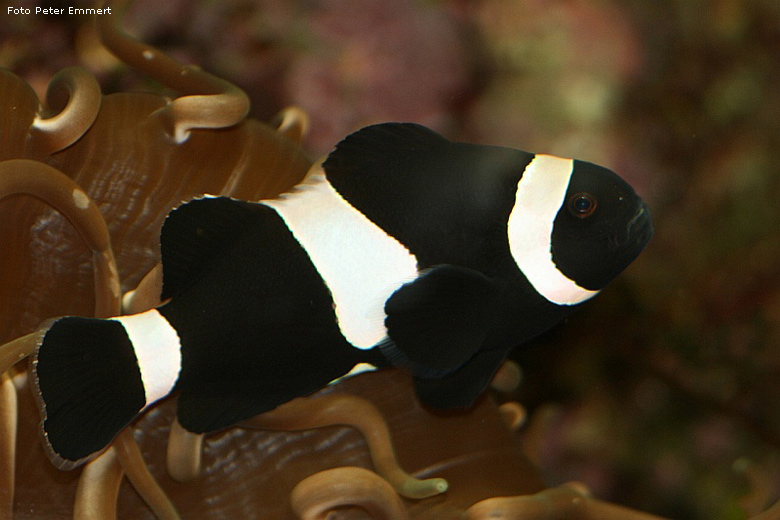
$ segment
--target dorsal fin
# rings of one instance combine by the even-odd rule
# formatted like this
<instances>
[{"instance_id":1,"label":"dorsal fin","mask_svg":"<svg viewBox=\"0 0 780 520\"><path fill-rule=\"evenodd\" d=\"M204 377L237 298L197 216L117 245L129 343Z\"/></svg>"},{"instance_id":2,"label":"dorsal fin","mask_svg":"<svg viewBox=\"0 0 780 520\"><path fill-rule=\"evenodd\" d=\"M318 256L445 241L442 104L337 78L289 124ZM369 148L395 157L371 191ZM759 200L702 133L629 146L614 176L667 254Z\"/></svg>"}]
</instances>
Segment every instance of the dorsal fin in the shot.
<instances>
[{"instance_id":1,"label":"dorsal fin","mask_svg":"<svg viewBox=\"0 0 780 520\"><path fill-rule=\"evenodd\" d=\"M442 251L461 252L465 258L473 254L468 245L481 237L501 231L496 226L506 221L514 204L517 185L527 164L532 160L533 154L509 148L454 142L423 126L407 123L384 123L360 129L340 142L323 163L326 179L345 200L413 253L422 267L428 267L440 262ZM464 241L461 237L475 237Z\"/></svg>"},{"instance_id":2,"label":"dorsal fin","mask_svg":"<svg viewBox=\"0 0 780 520\"><path fill-rule=\"evenodd\" d=\"M197 280L210 263L242 234L245 226L253 214L252 206L257 205L224 197L205 197L182 204L171 212L165 220L161 232L161 251L163 270L163 287L161 297L164 300L180 293Z\"/></svg>"},{"instance_id":3,"label":"dorsal fin","mask_svg":"<svg viewBox=\"0 0 780 520\"><path fill-rule=\"evenodd\" d=\"M329 177L359 174L367 174L371 172L384 172L392 177L400 174L405 171L428 168L435 164L442 154L442 149L450 144L450 141L434 131L415 123L382 123L363 128L351 134L339 142L322 165Z\"/></svg>"}]
</instances>

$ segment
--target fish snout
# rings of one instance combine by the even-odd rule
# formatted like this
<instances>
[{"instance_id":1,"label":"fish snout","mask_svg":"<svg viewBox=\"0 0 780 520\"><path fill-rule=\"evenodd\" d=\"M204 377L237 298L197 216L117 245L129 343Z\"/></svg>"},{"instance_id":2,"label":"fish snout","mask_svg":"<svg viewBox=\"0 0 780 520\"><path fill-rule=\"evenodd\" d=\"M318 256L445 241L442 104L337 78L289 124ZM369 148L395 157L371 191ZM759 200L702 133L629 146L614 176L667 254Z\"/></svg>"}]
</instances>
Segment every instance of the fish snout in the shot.
<instances>
[{"instance_id":1,"label":"fish snout","mask_svg":"<svg viewBox=\"0 0 780 520\"><path fill-rule=\"evenodd\" d=\"M653 232L652 219L647 204L641 201L636 212L627 224L626 231L627 241L642 244L646 244L652 236Z\"/></svg>"}]
</instances>

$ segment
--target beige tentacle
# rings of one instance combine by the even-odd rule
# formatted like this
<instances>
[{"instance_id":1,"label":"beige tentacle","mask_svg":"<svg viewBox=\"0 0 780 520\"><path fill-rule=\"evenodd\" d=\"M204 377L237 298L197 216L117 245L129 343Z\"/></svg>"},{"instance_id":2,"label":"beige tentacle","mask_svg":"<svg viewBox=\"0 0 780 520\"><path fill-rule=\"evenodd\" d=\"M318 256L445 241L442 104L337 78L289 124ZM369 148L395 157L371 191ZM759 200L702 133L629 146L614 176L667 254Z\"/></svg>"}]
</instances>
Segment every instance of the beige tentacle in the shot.
<instances>
[{"instance_id":1,"label":"beige tentacle","mask_svg":"<svg viewBox=\"0 0 780 520\"><path fill-rule=\"evenodd\" d=\"M133 437L132 427L127 427L119 434L112 445L123 468L132 485L152 510L159 520L176 520L180 518L174 506L148 469L138 446Z\"/></svg>"},{"instance_id":2,"label":"beige tentacle","mask_svg":"<svg viewBox=\"0 0 780 520\"><path fill-rule=\"evenodd\" d=\"M17 420L17 395L11 375L7 373L0 373L0 520L11 520L13 516L13 509L15 485L15 464Z\"/></svg>"},{"instance_id":3,"label":"beige tentacle","mask_svg":"<svg viewBox=\"0 0 780 520\"><path fill-rule=\"evenodd\" d=\"M31 355L35 350L39 334L32 333L0 346L0 520L10 520L13 516L13 507L15 488L15 472L16 440L18 421L18 407L16 390L10 370L13 365Z\"/></svg>"},{"instance_id":4,"label":"beige tentacle","mask_svg":"<svg viewBox=\"0 0 780 520\"><path fill-rule=\"evenodd\" d=\"M310 122L308 114L302 109L293 105L284 109L277 114L270 123L275 127L278 132L295 141L301 143L303 139L308 132Z\"/></svg>"},{"instance_id":5,"label":"beige tentacle","mask_svg":"<svg viewBox=\"0 0 780 520\"><path fill-rule=\"evenodd\" d=\"M303 520L325 520L331 517L330 513L337 508L352 506L364 509L376 520L403 520L408 518L402 502L389 483L369 470L353 467L342 467L319 472L301 481L291 492L291 501L294 512Z\"/></svg>"},{"instance_id":6,"label":"beige tentacle","mask_svg":"<svg viewBox=\"0 0 780 520\"><path fill-rule=\"evenodd\" d=\"M32 355L38 343L40 331L36 331L11 341L1 346L0 347L0 373L4 373L8 371L17 363Z\"/></svg>"},{"instance_id":7,"label":"beige tentacle","mask_svg":"<svg viewBox=\"0 0 780 520\"><path fill-rule=\"evenodd\" d=\"M74 520L116 520L116 506L121 483L124 473L117 457L115 450L111 448L85 466L79 479L74 507Z\"/></svg>"},{"instance_id":8,"label":"beige tentacle","mask_svg":"<svg viewBox=\"0 0 780 520\"><path fill-rule=\"evenodd\" d=\"M523 406L517 402L513 401L502 404L498 408L498 410L505 422L508 428L512 431L518 431L525 423L527 419L527 412Z\"/></svg>"},{"instance_id":9,"label":"beige tentacle","mask_svg":"<svg viewBox=\"0 0 780 520\"><path fill-rule=\"evenodd\" d=\"M46 109L34 121L29 132L29 144L32 154L48 155L63 149L73 144L92 126L99 112L102 96L99 85L94 77L83 67L68 67L55 74L49 84L46 95Z\"/></svg>"},{"instance_id":10,"label":"beige tentacle","mask_svg":"<svg viewBox=\"0 0 780 520\"><path fill-rule=\"evenodd\" d=\"M746 481L749 491L740 498L740 505L748 517L758 514L776 497L777 492L775 476L763 466L755 463L748 458L742 457L734 462L732 466L733 471L743 477ZM778 506L778 514L780 514L780 506Z\"/></svg>"},{"instance_id":11,"label":"beige tentacle","mask_svg":"<svg viewBox=\"0 0 780 520\"><path fill-rule=\"evenodd\" d=\"M522 369L516 362L509 360L505 360L502 364L492 379L490 385L495 390L504 393L512 393L518 389L522 380Z\"/></svg>"},{"instance_id":12,"label":"beige tentacle","mask_svg":"<svg viewBox=\"0 0 780 520\"><path fill-rule=\"evenodd\" d=\"M109 317L117 314L119 309L120 286L108 230L105 221L95 204L77 184L59 170L39 162L25 159L15 159L0 163L0 200L10 196L26 194L42 200L60 212L76 229L86 244L93 251L95 294L95 316L100 317Z\"/></svg>"},{"instance_id":13,"label":"beige tentacle","mask_svg":"<svg viewBox=\"0 0 780 520\"><path fill-rule=\"evenodd\" d=\"M396 458L387 424L378 409L367 400L353 395L336 395L332 396L307 397L295 399L280 406L274 410L251 419L240 424L245 427L275 430L302 430L337 425L345 425L354 427L365 437L375 467L378 473L390 483L399 495L409 498L425 498L445 492L448 486L446 480L439 478L421 480L413 477L400 468Z\"/></svg>"},{"instance_id":14,"label":"beige tentacle","mask_svg":"<svg viewBox=\"0 0 780 520\"><path fill-rule=\"evenodd\" d=\"M125 293L122 299L122 312L126 314L134 314L146 311L160 305L160 297L162 290L162 264L158 263L144 276L137 287L133 290Z\"/></svg>"},{"instance_id":15,"label":"beige tentacle","mask_svg":"<svg viewBox=\"0 0 780 520\"><path fill-rule=\"evenodd\" d=\"M164 53L126 34L121 28L118 16L111 14L97 16L97 27L100 39L104 46L125 63L159 81L164 85L184 95L173 100L165 107L155 112L153 116L162 118L170 133L177 143L182 143L188 138L190 130L200 128L225 128L239 123L248 115L250 105L248 96L238 87L206 72L195 66L182 64Z\"/></svg>"},{"instance_id":16,"label":"beige tentacle","mask_svg":"<svg viewBox=\"0 0 780 520\"><path fill-rule=\"evenodd\" d=\"M16 363L28 357L34 352L38 342L40 332L35 332L22 337L0 346L0 520L12 520L15 488L15 473L16 441L18 421L18 406L16 390L10 370Z\"/></svg>"},{"instance_id":17,"label":"beige tentacle","mask_svg":"<svg viewBox=\"0 0 780 520\"><path fill-rule=\"evenodd\" d=\"M202 466L202 453L203 435L192 433L183 428L175 417L169 432L166 461L168 472L173 479L183 483L192 481L200 475Z\"/></svg>"},{"instance_id":18,"label":"beige tentacle","mask_svg":"<svg viewBox=\"0 0 780 520\"><path fill-rule=\"evenodd\" d=\"M468 520L556 520L562 518L582 520L664 520L660 517L630 509L592 498L586 487L579 483L568 483L557 487L547 489L533 495L510 497L500 497L487 499L475 504L468 509Z\"/></svg>"},{"instance_id":19,"label":"beige tentacle","mask_svg":"<svg viewBox=\"0 0 780 520\"><path fill-rule=\"evenodd\" d=\"M767 510L757 515L749 518L751 520L780 520L780 500L779 500Z\"/></svg>"}]
</instances>

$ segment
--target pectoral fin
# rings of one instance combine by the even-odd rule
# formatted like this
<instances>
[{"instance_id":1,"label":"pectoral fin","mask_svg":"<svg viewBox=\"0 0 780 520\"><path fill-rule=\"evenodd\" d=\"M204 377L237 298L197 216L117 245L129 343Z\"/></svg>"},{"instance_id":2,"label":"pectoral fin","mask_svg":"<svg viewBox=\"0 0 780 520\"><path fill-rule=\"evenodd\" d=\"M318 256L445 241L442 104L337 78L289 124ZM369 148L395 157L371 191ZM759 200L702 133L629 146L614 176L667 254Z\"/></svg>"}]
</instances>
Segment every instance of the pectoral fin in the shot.
<instances>
[{"instance_id":1,"label":"pectoral fin","mask_svg":"<svg viewBox=\"0 0 780 520\"><path fill-rule=\"evenodd\" d=\"M388 299L385 306L386 318L385 322L389 339L380 347L384 355L394 364L411 370L413 374L425 377L435 377L453 372L469 360L480 348L493 322L498 291L491 279L474 270L456 266L444 265L430 269L414 281L404 285Z\"/></svg>"},{"instance_id":2,"label":"pectoral fin","mask_svg":"<svg viewBox=\"0 0 780 520\"><path fill-rule=\"evenodd\" d=\"M454 372L441 378L429 379L418 377L414 378L415 389L420 400L429 407L442 410L470 407L487 387L509 351L503 350L490 350L479 352L466 364Z\"/></svg>"}]
</instances>

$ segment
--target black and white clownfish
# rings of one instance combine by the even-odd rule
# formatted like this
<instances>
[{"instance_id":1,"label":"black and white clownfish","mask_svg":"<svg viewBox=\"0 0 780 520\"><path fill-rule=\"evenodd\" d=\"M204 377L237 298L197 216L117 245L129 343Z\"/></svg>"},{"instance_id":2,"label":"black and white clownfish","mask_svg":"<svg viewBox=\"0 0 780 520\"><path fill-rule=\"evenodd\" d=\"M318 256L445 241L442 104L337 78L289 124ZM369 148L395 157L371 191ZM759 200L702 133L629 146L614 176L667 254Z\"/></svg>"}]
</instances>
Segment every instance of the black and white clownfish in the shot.
<instances>
[{"instance_id":1,"label":"black and white clownfish","mask_svg":"<svg viewBox=\"0 0 780 520\"><path fill-rule=\"evenodd\" d=\"M348 374L392 365L410 371L421 402L435 409L467 407L482 393L509 351L552 327L623 271L641 252L653 233L649 210L630 186L610 170L593 164L506 148L457 143L417 124L387 123L367 127L348 136L294 190L276 199L251 202L209 196L184 203L169 214L160 232L163 272L162 305L146 312L109 319L65 317L53 321L41 335L31 368L42 416L43 437L50 457L59 468L72 468L99 454L126 425L155 402L173 393L178 395L178 420L189 432L202 433L221 429L322 388Z\"/></svg>"}]
</instances>

